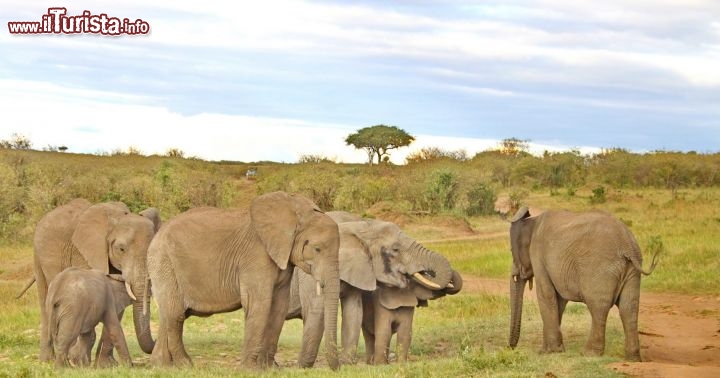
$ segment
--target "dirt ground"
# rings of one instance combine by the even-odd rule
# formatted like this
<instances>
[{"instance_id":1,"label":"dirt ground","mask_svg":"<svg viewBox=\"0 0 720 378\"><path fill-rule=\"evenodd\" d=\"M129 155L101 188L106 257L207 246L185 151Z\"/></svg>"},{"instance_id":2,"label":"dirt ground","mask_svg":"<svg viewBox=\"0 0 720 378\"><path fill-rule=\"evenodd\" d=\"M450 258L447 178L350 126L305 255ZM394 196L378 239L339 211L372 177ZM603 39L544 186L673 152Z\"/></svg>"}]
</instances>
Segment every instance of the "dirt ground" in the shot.
<instances>
[{"instance_id":1,"label":"dirt ground","mask_svg":"<svg viewBox=\"0 0 720 378\"><path fill-rule=\"evenodd\" d=\"M608 365L610 369L635 377L720 377L720 296L715 297L649 293L643 292L641 296L640 311L640 337L642 362L637 363L621 362ZM507 293L509 283L505 280L468 277L464 281L463 290L478 292L497 293ZM534 293L526 289L525 294L527 299L534 300Z\"/></svg>"}]
</instances>

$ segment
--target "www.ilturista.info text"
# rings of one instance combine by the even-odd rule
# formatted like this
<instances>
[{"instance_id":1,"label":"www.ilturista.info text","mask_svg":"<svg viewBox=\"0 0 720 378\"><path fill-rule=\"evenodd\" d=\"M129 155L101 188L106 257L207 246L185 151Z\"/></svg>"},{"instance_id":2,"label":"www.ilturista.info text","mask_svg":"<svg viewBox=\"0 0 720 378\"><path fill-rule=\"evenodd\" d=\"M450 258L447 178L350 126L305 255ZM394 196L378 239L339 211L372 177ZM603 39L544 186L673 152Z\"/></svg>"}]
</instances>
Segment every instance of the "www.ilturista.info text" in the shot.
<instances>
[{"instance_id":1,"label":"www.ilturista.info text","mask_svg":"<svg viewBox=\"0 0 720 378\"><path fill-rule=\"evenodd\" d=\"M123 35L147 35L150 31L150 26L148 22L138 19L132 22L127 18L122 19L115 17L108 17L106 13L98 14L93 14L86 9L81 15L67 16L67 8L61 7L54 8L48 8L48 12L43 15L40 22L32 21L14 21L8 22L8 30L12 34L98 34L114 36Z\"/></svg>"}]
</instances>

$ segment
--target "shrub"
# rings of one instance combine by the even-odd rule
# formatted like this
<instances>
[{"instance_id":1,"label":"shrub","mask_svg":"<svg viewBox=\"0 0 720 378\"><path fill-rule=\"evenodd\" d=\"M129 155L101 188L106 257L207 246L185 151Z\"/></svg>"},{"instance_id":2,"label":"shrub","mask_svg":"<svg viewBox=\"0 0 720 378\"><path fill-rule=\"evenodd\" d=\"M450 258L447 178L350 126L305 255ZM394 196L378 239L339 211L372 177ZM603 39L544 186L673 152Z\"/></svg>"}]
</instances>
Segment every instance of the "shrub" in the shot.
<instances>
[{"instance_id":1,"label":"shrub","mask_svg":"<svg viewBox=\"0 0 720 378\"><path fill-rule=\"evenodd\" d=\"M484 183L479 183L474 185L467 191L466 195L468 204L465 210L466 215L470 216L483 215L491 215L495 213L495 203L497 199L497 195L493 189Z\"/></svg>"},{"instance_id":2,"label":"shrub","mask_svg":"<svg viewBox=\"0 0 720 378\"><path fill-rule=\"evenodd\" d=\"M430 213L434 214L453 209L458 196L458 179L456 174L447 170L441 170L433 173L426 185L424 196L427 209Z\"/></svg>"},{"instance_id":3,"label":"shrub","mask_svg":"<svg viewBox=\"0 0 720 378\"><path fill-rule=\"evenodd\" d=\"M593 189L592 190L592 195L590 198L590 202L593 204L598 204L605 203L607 199L605 187L601 186L599 186Z\"/></svg>"},{"instance_id":4,"label":"shrub","mask_svg":"<svg viewBox=\"0 0 720 378\"><path fill-rule=\"evenodd\" d=\"M521 189L512 189L509 194L509 214L515 214L519 209L529 194L527 190Z\"/></svg>"}]
</instances>

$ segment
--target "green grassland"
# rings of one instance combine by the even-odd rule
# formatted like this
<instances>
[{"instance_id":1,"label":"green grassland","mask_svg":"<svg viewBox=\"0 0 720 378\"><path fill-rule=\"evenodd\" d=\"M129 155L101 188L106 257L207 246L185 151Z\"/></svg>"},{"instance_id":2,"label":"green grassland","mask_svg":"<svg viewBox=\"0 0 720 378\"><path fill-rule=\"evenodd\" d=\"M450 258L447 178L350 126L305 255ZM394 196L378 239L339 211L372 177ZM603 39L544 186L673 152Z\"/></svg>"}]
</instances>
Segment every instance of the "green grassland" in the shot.
<instances>
[{"instance_id":1,"label":"green grassland","mask_svg":"<svg viewBox=\"0 0 720 378\"><path fill-rule=\"evenodd\" d=\"M684 181L674 177L671 185L636 182L616 170L587 170L583 179L572 176L573 185L559 186L527 173L528 161L518 162L518 171L503 172L504 162L491 165L488 161L434 162L397 167L371 167L337 164L212 163L198 160L135 156L97 156L0 149L0 348L0 377L56 376L52 365L37 362L39 318L36 290L32 289L19 300L14 297L32 274L32 250L30 242L35 222L47 211L78 195L92 201L123 200L134 210L156 205L166 219L195 206L246 206L256 195L276 189L307 194L325 209L347 210L397 221L406 232L442 254L467 278L508 279L511 260L507 232L509 225L501 215L468 215L468 189L482 183L499 198L519 198L519 203L542 209L560 208L573 210L602 209L615 214L630 227L644 250L661 241L664 249L656 272L642 280L642 292L667 292L716 296L720 289L716 276L720 266L720 189L714 181ZM369 366L363 362L342 367L337 373L328 369L321 356L316 369L298 369L291 366L300 348L301 321L287 321L280 340L278 358L281 368L262 372L266 377L542 377L549 373L559 377L608 377L621 376L604 366L623 359L623 333L616 310L610 314L605 357L584 357L581 353L591 321L583 304L569 304L563 322L566 353L538 355L543 330L536 303L525 301L522 337L516 350L507 349L509 306L507 294L471 289L438 300L416 311L410 361L405 365ZM67 369L62 376L162 377L255 376L260 373L241 370L237 361L243 334L243 310L204 318L191 318L186 322L184 339L195 365L193 369L153 369L134 339L129 315L123 322L134 363L134 368L92 369ZM258 167L258 180L247 180L243 173L251 166ZM707 162L696 171L717 170L717 159ZM635 156L622 166L643 167ZM472 229L459 235L457 224L468 224ZM157 325L157 308L153 307L153 326ZM443 187L449 178L458 184ZM363 361L362 340L359 353Z\"/></svg>"}]
</instances>

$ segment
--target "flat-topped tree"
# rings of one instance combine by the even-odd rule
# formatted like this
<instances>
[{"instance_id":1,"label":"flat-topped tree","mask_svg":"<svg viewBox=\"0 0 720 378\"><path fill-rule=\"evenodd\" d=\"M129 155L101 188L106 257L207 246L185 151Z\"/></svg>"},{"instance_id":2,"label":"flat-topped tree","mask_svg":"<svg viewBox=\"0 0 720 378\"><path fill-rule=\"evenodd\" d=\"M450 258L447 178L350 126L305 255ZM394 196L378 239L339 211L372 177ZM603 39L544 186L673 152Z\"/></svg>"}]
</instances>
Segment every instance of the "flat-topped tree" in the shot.
<instances>
[{"instance_id":1,"label":"flat-topped tree","mask_svg":"<svg viewBox=\"0 0 720 378\"><path fill-rule=\"evenodd\" d=\"M351 145L358 149L365 149L368 155L369 164L373 165L373 161L376 155L378 165L383 161L389 160L389 150L410 145L415 139L414 137L398 127L381 124L360 129L356 132L346 137L345 141L347 145Z\"/></svg>"}]
</instances>

